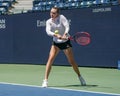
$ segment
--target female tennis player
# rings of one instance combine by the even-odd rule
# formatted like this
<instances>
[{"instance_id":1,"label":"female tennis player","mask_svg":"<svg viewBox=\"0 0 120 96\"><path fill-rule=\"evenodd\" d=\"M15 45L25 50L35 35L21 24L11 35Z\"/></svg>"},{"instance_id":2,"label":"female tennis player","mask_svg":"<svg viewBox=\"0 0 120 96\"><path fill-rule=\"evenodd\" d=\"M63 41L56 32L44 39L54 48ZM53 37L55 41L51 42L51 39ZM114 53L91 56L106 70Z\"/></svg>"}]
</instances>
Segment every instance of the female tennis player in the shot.
<instances>
[{"instance_id":1,"label":"female tennis player","mask_svg":"<svg viewBox=\"0 0 120 96\"><path fill-rule=\"evenodd\" d=\"M53 37L53 41L51 47L48 60L46 66L45 76L42 84L42 87L48 87L48 79L51 69L52 64L55 58L59 52L60 50L64 50L63 51L65 54L68 60L68 61L72 66L74 70L77 74L79 79L82 86L85 86L86 84L86 83L82 76L81 75L77 65L74 59L72 50L72 46L70 40L66 39L70 36L69 33L69 23L65 16L59 14L59 8L55 7L54 7L50 10L50 14L51 18L46 21L46 31L49 36Z\"/></svg>"}]
</instances>

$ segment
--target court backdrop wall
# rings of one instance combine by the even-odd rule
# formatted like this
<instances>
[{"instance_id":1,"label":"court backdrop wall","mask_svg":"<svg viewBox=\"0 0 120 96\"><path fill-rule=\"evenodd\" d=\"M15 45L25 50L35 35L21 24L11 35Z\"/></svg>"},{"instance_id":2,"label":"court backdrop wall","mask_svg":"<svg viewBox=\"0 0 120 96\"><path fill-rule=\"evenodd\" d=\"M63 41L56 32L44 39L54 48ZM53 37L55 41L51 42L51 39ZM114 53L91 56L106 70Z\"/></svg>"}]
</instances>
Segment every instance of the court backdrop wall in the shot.
<instances>
[{"instance_id":1,"label":"court backdrop wall","mask_svg":"<svg viewBox=\"0 0 120 96\"><path fill-rule=\"evenodd\" d=\"M72 41L73 47L74 55L77 62L79 66L83 66L102 67L117 67L118 60L120 60L120 43L119 45L120 39L120 6L108 6L104 7L98 7L88 8L69 10L61 10L61 14L64 14L67 18L70 24L70 34L72 35L76 33L76 32L85 31L90 33L92 38L91 39L91 44L90 44L86 46L80 46L73 42ZM30 13L11 15L1 15L0 18L0 63L18 63L25 64L23 63L34 64L45 64L47 60L49 53L50 45L51 47L52 38L47 36L46 32L45 31L45 23L46 21L49 17L49 12L33 12L35 13ZM54 63L54 65L69 65L67 60L63 52L60 52L56 59Z\"/></svg>"}]
</instances>

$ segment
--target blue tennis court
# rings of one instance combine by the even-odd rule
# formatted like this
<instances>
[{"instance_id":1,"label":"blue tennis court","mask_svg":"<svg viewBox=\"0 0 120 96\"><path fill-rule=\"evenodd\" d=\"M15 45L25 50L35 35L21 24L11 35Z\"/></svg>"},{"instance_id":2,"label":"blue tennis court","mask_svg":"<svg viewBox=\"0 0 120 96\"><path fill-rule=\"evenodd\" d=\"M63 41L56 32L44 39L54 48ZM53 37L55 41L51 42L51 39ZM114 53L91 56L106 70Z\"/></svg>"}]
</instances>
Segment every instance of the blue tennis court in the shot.
<instances>
[{"instance_id":1,"label":"blue tennis court","mask_svg":"<svg viewBox=\"0 0 120 96\"><path fill-rule=\"evenodd\" d=\"M4 83L0 83L0 96L120 96L120 94L115 94L105 93L101 93L89 91L85 91L79 90L80 91L76 90L65 89L53 88L43 88L39 86L28 85L16 84Z\"/></svg>"}]
</instances>

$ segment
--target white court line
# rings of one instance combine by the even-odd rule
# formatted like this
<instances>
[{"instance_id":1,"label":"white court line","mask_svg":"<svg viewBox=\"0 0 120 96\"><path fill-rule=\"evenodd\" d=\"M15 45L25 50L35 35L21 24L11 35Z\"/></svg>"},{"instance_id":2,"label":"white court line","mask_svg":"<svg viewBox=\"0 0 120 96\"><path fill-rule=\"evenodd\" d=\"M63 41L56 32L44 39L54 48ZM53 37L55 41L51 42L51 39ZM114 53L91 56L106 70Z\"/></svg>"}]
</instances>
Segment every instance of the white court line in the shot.
<instances>
[{"instance_id":1,"label":"white court line","mask_svg":"<svg viewBox=\"0 0 120 96\"><path fill-rule=\"evenodd\" d=\"M60 88L53 87L49 87L47 88L54 89L62 90L73 91L83 92L92 93L102 94L111 95L120 96L120 94L112 93L98 92L91 91L81 90L72 89ZM10 85L23 86L33 87L42 88L41 86L33 85L23 84L15 83L1 82L0 83L1 84L6 84Z\"/></svg>"}]
</instances>

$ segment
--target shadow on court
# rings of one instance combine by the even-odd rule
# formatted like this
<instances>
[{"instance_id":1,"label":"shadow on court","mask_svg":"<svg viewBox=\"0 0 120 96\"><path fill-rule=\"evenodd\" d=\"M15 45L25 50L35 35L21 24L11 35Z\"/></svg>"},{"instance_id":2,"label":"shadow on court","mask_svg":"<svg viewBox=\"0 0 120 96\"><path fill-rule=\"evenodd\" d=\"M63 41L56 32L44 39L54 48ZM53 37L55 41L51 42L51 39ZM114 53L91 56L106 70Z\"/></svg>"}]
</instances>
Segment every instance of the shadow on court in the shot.
<instances>
[{"instance_id":1,"label":"shadow on court","mask_svg":"<svg viewBox=\"0 0 120 96\"><path fill-rule=\"evenodd\" d=\"M89 88L94 87L98 87L98 85L88 85L84 86L78 85L67 85L63 86L49 86L52 87L65 87L63 88L68 87L85 87Z\"/></svg>"},{"instance_id":2,"label":"shadow on court","mask_svg":"<svg viewBox=\"0 0 120 96\"><path fill-rule=\"evenodd\" d=\"M0 86L0 96L116 96L116 95L116 94L101 93L93 92L82 91L74 90L63 89L57 88L42 88L37 86L25 85L9 84L1 83ZM88 86L92 87L91 86L95 87L97 85L88 85ZM70 86L79 86L77 85L67 85ZM120 96L120 95L117 95L117 96Z\"/></svg>"},{"instance_id":3,"label":"shadow on court","mask_svg":"<svg viewBox=\"0 0 120 96\"><path fill-rule=\"evenodd\" d=\"M78 85L68 85L65 87L98 87L98 85L88 85L84 86Z\"/></svg>"}]
</instances>

